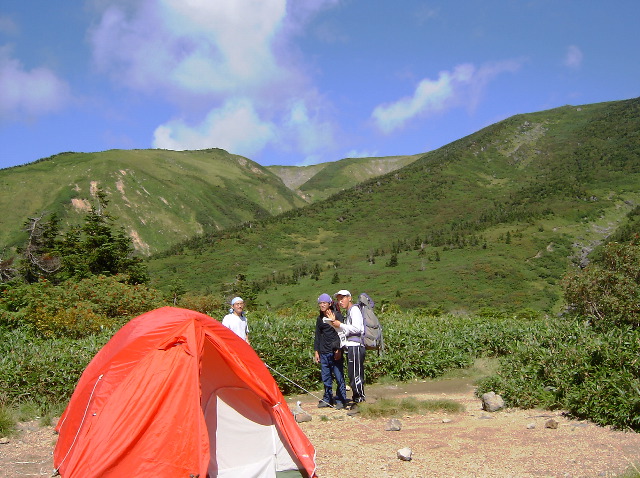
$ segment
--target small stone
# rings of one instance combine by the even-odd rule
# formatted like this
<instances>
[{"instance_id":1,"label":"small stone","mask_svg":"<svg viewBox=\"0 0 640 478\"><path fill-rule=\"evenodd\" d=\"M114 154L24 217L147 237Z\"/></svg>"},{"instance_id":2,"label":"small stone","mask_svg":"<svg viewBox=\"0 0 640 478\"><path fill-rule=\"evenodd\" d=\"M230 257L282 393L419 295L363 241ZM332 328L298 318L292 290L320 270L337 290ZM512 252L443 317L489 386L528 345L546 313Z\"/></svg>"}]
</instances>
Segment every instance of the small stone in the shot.
<instances>
[{"instance_id":1,"label":"small stone","mask_svg":"<svg viewBox=\"0 0 640 478\"><path fill-rule=\"evenodd\" d=\"M410 461L412 458L412 451L410 448L407 447L400 449L397 452L397 458L403 461Z\"/></svg>"},{"instance_id":2,"label":"small stone","mask_svg":"<svg viewBox=\"0 0 640 478\"><path fill-rule=\"evenodd\" d=\"M300 423L312 421L312 418L310 414L306 413L299 413L295 415L295 418L296 422Z\"/></svg>"},{"instance_id":3,"label":"small stone","mask_svg":"<svg viewBox=\"0 0 640 478\"><path fill-rule=\"evenodd\" d=\"M444 418L442 421L442 423L451 423L452 421L452 420L448 418Z\"/></svg>"},{"instance_id":4,"label":"small stone","mask_svg":"<svg viewBox=\"0 0 640 478\"><path fill-rule=\"evenodd\" d=\"M9 442L9 438L7 437L1 437L0 440L0 444L8 444Z\"/></svg>"},{"instance_id":5,"label":"small stone","mask_svg":"<svg viewBox=\"0 0 640 478\"><path fill-rule=\"evenodd\" d=\"M393 418L388 421L385 426L385 431L400 431L402 427L401 423L399 419Z\"/></svg>"},{"instance_id":6,"label":"small stone","mask_svg":"<svg viewBox=\"0 0 640 478\"><path fill-rule=\"evenodd\" d=\"M527 424L526 428L529 429L535 429L536 426L534 422Z\"/></svg>"},{"instance_id":7,"label":"small stone","mask_svg":"<svg viewBox=\"0 0 640 478\"><path fill-rule=\"evenodd\" d=\"M545 428L553 429L557 429L558 427L558 423L557 421L553 419L550 419L545 422Z\"/></svg>"}]
</instances>

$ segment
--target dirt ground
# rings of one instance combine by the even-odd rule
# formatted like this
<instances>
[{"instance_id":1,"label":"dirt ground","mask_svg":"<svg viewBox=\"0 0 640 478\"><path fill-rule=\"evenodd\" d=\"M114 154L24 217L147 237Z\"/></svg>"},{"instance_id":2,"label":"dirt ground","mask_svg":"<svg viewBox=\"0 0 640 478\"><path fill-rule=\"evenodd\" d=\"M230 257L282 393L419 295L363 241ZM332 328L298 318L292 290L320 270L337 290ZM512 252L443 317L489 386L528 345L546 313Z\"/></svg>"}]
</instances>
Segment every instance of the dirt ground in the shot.
<instances>
[{"instance_id":1,"label":"dirt ground","mask_svg":"<svg viewBox=\"0 0 640 478\"><path fill-rule=\"evenodd\" d=\"M349 417L343 411L317 408L317 400L300 397L303 409L314 417L311 422L301 423L301 427L315 446L317 454L317 472L320 478L445 477L467 478L474 477L616 477L635 466L640 467L640 434L613 430L582 421L568 420L561 412L536 410L503 410L491 413L482 410L481 401L474 396L474 388L462 379L388 387L380 386L367 388L368 400L383 397L415 397L421 400L450 398L464 405L466 411L458 414L435 413L398 417L402 426L401 431L384 431L389 418L367 419L359 416ZM398 460L397 451L405 446L411 449L413 458L409 461ZM552 419L558 423L557 428L546 428L546 423Z\"/></svg>"},{"instance_id":2,"label":"dirt ground","mask_svg":"<svg viewBox=\"0 0 640 478\"><path fill-rule=\"evenodd\" d=\"M52 426L43 427L39 425L38 420L25 423L20 423L18 435L10 437L8 443L0 443L0 478L12 478L34 476L51 476L53 469L53 449L57 438Z\"/></svg>"},{"instance_id":3,"label":"dirt ground","mask_svg":"<svg viewBox=\"0 0 640 478\"><path fill-rule=\"evenodd\" d=\"M473 387L462 380L445 381L370 387L366 391L369 401L384 397L414 397L421 399L448 398L464 405L465 411L458 414L434 413L398 417L403 427L398 431L384 431L389 418L366 419L361 416L348 417L345 411L317 408L317 399L310 395L288 398L291 409L299 399L303 409L312 416L312 421L299 424L316 448L317 473L320 478L443 477L573 477L615 477L634 466L640 466L640 433L615 431L586 422L568 420L562 413L537 410L505 410L489 413L482 410L480 400L474 397ZM20 423L21 433L0 444L0 478L11 478L33 476L52 476L52 453L56 438L52 427L40 427L37 422ZM409 462L398 459L396 451L406 447L412 450L412 458ZM558 422L557 428L546 428L545 424L550 418Z\"/></svg>"}]
</instances>

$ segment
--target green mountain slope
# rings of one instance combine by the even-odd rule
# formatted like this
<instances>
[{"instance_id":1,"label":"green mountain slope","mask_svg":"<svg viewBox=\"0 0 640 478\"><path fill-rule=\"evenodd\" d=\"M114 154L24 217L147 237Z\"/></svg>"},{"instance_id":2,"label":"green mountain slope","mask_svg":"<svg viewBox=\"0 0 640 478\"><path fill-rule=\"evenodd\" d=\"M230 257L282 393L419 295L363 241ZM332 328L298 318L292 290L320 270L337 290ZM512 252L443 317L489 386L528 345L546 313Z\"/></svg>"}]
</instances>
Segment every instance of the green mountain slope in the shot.
<instances>
[{"instance_id":1,"label":"green mountain slope","mask_svg":"<svg viewBox=\"0 0 640 478\"><path fill-rule=\"evenodd\" d=\"M320 164L305 166L281 166L277 165L271 166L267 166L266 168L281 178L281 179L286 186L294 191L299 189L299 187L324 169L329 163L322 163Z\"/></svg>"},{"instance_id":2,"label":"green mountain slope","mask_svg":"<svg viewBox=\"0 0 640 478\"><path fill-rule=\"evenodd\" d=\"M187 289L217 291L241 275L253 283L260 301L277 307L300 300L311 301L321 293L345 287L355 292L367 291L378 299L394 301L404 306L440 306L450 309L475 309L485 305L515 308L532 307L554 312L560 305L560 278L571 263L583 260L588 251L627 222L626 216L640 201L640 101L636 99L517 115L420 157L410 165L303 208L220 233L198 236L149 261L155 284L163 288L180 281Z\"/></svg>"},{"instance_id":3,"label":"green mountain slope","mask_svg":"<svg viewBox=\"0 0 640 478\"><path fill-rule=\"evenodd\" d=\"M380 176L410 164L422 155L407 156L374 157L366 158L347 158L334 162L302 167L294 166L270 166L266 168L279 176L288 187L295 191L308 202L312 202L325 199L332 195L372 178Z\"/></svg>"},{"instance_id":4,"label":"green mountain slope","mask_svg":"<svg viewBox=\"0 0 640 478\"><path fill-rule=\"evenodd\" d=\"M298 196L286 187L276 175L249 159L218 149L178 152L161 150L109 151L97 153L65 153L24 166L0 170L0 183L2 190L0 197L0 245L11 247L22 241L21 226L27 217L47 212L57 212L67 224L77 223L90 206L95 188L100 187L108 193L110 211L132 236L137 249L143 253L155 252L196 234L207 233L286 211L305 204Z\"/></svg>"},{"instance_id":5,"label":"green mountain slope","mask_svg":"<svg viewBox=\"0 0 640 478\"><path fill-rule=\"evenodd\" d=\"M130 234L138 251L145 254L161 251L173 244L195 235L218 230L283 212L326 197L375 176L398 168L416 159L411 157L345 159L340 162L301 167L275 166L263 167L252 161L219 149L199 151L134 150L130 151L116 150L97 153L64 153L23 166L0 170L0 211L0 247L13 247L23 241L22 225L27 218L53 212L59 213L66 224L77 223L90 206L95 188L100 187L108 192L111 213L118 217L118 221ZM303 192L299 188L315 180L320 190L308 189ZM332 183L328 186L322 180Z\"/></svg>"}]
</instances>

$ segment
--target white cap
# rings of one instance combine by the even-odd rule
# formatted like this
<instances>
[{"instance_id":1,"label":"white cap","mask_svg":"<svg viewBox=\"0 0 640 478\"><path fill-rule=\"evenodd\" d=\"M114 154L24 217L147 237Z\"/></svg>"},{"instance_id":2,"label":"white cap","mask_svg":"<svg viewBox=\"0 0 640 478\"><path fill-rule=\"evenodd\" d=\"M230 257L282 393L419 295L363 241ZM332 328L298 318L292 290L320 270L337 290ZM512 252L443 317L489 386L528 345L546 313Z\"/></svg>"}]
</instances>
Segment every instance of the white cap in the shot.
<instances>
[{"instance_id":1,"label":"white cap","mask_svg":"<svg viewBox=\"0 0 640 478\"><path fill-rule=\"evenodd\" d=\"M342 289L343 290L339 290L336 294L335 292L334 297L339 296L351 296L351 294L348 290Z\"/></svg>"},{"instance_id":2,"label":"white cap","mask_svg":"<svg viewBox=\"0 0 640 478\"><path fill-rule=\"evenodd\" d=\"M231 304L232 306L237 303L240 302L244 302L242 298L240 297L236 297L232 299Z\"/></svg>"}]
</instances>

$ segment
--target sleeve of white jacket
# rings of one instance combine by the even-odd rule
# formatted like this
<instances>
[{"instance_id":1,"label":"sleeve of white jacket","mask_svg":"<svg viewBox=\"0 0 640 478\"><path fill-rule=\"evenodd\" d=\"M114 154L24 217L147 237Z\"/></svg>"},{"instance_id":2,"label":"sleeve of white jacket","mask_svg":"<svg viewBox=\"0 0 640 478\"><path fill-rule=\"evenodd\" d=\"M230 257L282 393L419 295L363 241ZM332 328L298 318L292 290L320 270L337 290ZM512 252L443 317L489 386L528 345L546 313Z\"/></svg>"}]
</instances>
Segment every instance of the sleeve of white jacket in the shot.
<instances>
[{"instance_id":1,"label":"sleeve of white jacket","mask_svg":"<svg viewBox=\"0 0 640 478\"><path fill-rule=\"evenodd\" d=\"M352 336L360 336L364 331L364 320L361 312L358 306L354 305L349 311L349 315L351 319L351 324L344 323L340 325L340 329L346 332L348 338Z\"/></svg>"}]
</instances>

